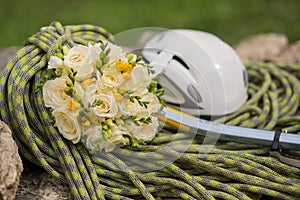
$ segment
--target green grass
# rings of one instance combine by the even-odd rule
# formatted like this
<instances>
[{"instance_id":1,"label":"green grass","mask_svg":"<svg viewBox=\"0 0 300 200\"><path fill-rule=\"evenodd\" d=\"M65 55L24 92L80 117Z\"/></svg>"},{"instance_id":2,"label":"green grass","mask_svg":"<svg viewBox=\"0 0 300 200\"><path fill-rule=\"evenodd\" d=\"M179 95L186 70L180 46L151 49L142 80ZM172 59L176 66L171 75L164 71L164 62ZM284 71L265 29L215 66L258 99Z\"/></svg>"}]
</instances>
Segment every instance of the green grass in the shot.
<instances>
[{"instance_id":1,"label":"green grass","mask_svg":"<svg viewBox=\"0 0 300 200\"><path fill-rule=\"evenodd\" d=\"M56 19L65 25L74 24L93 24L102 26L114 34L133 28L140 27L187 28L201 30L213 33L232 45L246 36L259 33L270 32L277 32L286 34L291 42L300 39L300 0L188 0L112 0L108 1L76 0L1 0L0 7L0 47L22 45L24 40L31 35L37 32L41 26L46 26Z\"/></svg>"}]
</instances>

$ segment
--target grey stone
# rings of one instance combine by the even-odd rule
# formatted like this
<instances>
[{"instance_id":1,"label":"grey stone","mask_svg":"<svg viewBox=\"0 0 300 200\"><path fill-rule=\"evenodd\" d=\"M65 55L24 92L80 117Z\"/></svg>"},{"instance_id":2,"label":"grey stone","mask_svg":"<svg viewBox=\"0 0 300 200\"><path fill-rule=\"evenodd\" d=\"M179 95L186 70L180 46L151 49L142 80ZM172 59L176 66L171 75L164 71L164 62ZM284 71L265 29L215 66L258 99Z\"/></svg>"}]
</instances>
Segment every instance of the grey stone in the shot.
<instances>
[{"instance_id":1,"label":"grey stone","mask_svg":"<svg viewBox=\"0 0 300 200\"><path fill-rule=\"evenodd\" d=\"M23 169L22 161L18 153L18 148L15 142L12 137L12 133L8 126L4 123L5 122L0 121L0 175L0 199L7 200L13 200L15 197L19 183L20 176Z\"/></svg>"}]
</instances>

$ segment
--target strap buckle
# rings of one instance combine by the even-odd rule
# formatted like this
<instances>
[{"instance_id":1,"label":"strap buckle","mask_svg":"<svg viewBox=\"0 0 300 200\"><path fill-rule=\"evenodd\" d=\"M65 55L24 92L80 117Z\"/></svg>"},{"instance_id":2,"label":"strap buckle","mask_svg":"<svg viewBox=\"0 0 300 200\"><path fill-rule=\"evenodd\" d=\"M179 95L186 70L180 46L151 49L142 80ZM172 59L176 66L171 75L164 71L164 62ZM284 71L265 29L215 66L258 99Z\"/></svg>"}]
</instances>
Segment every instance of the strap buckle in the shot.
<instances>
[{"instance_id":1,"label":"strap buckle","mask_svg":"<svg viewBox=\"0 0 300 200\"><path fill-rule=\"evenodd\" d=\"M280 148L280 138L282 131L281 129L277 129L275 132L273 141L269 153L272 157L276 157L277 158L282 162L292 166L300 168L300 159L295 157L291 157L290 155L284 154Z\"/></svg>"}]
</instances>

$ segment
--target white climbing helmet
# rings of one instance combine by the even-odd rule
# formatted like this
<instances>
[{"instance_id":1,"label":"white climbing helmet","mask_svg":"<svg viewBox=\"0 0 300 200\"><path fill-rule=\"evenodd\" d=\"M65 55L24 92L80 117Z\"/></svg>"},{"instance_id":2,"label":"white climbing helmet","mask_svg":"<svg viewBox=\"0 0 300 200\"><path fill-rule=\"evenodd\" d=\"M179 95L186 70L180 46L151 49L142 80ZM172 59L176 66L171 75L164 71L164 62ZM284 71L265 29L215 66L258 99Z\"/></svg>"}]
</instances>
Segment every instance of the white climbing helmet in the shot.
<instances>
[{"instance_id":1,"label":"white climbing helmet","mask_svg":"<svg viewBox=\"0 0 300 200\"><path fill-rule=\"evenodd\" d=\"M156 74L165 70L165 74L160 79L159 84L166 89L164 97L168 104L184 112L194 115L222 115L234 112L247 100L247 88L248 86L247 73L244 66L236 53L230 46L214 35L209 33L193 30L177 29L175 30L169 30L158 34L148 40L143 48L142 52L143 58L151 64L156 70Z\"/></svg>"}]
</instances>

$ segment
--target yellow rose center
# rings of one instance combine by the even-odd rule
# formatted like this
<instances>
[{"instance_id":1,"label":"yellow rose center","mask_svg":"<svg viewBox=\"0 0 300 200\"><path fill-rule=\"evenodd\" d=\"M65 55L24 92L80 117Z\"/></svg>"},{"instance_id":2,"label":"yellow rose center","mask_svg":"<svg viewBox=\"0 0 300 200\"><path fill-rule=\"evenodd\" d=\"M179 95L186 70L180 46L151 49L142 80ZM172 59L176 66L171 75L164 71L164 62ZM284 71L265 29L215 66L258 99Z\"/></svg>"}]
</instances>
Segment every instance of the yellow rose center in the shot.
<instances>
[{"instance_id":1,"label":"yellow rose center","mask_svg":"<svg viewBox=\"0 0 300 200\"><path fill-rule=\"evenodd\" d=\"M96 109L100 110L102 112L109 113L110 109L110 105L109 104L106 100L107 99L102 98L101 99L97 99L97 100L101 100L103 102L98 106L96 106Z\"/></svg>"},{"instance_id":2,"label":"yellow rose center","mask_svg":"<svg viewBox=\"0 0 300 200\"><path fill-rule=\"evenodd\" d=\"M106 79L107 77L109 81L110 79L110 81L115 83L116 82L119 80L112 74L109 73L105 75L106 77Z\"/></svg>"}]
</instances>

